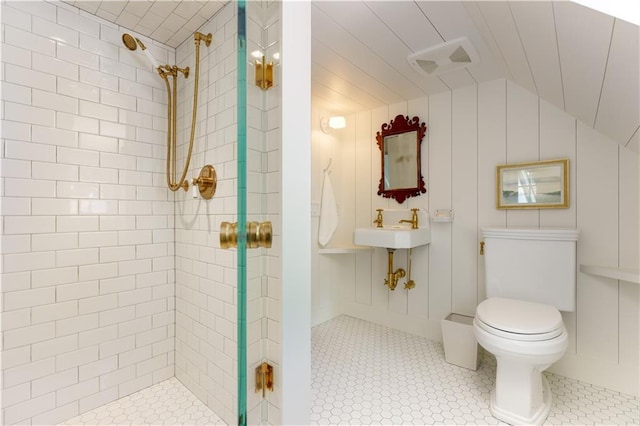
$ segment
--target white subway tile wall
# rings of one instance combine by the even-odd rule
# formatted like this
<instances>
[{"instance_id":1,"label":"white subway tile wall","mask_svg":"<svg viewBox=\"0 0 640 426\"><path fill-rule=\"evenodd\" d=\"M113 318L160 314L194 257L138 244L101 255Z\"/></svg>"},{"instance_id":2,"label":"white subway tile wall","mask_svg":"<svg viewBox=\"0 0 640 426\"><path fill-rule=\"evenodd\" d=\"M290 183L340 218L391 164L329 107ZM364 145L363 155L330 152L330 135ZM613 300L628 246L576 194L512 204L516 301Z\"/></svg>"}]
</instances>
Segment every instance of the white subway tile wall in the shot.
<instances>
[{"instance_id":1,"label":"white subway tile wall","mask_svg":"<svg viewBox=\"0 0 640 426\"><path fill-rule=\"evenodd\" d=\"M163 84L140 53L125 50L119 36L127 30L62 3L6 1L1 4L2 63L2 105L1 140L2 162L2 410L0 424L54 424L174 376L175 292L173 218L174 195L164 187L164 117L166 105ZM161 62L174 62L174 49L142 38Z\"/></svg>"},{"instance_id":2,"label":"white subway tile wall","mask_svg":"<svg viewBox=\"0 0 640 426\"><path fill-rule=\"evenodd\" d=\"M227 157L218 154L222 148L236 152L236 54L234 49L237 35L236 4L228 3L211 20L197 30L203 33L212 33L213 40L210 46L200 45L200 67L197 122L189 176L197 176L204 164L210 164L216 168L218 181L216 193L212 200L193 199L190 192L176 192L175 238L176 298L176 377L192 392L228 424L237 424L237 360L236 319L236 251L222 250L219 245L219 230L221 221L236 222L237 191L221 191L221 187L237 187L235 156ZM187 80L179 79L178 112L178 165L183 164L188 148L193 99L194 81L191 77ZM176 63L195 65L195 52L193 38L189 36L176 50ZM138 141L155 136L150 131L138 135ZM156 115L163 121L164 111L158 111ZM228 122L221 119L227 116L232 117ZM231 80L233 84L224 84L225 80Z\"/></svg>"},{"instance_id":3,"label":"white subway tile wall","mask_svg":"<svg viewBox=\"0 0 640 426\"><path fill-rule=\"evenodd\" d=\"M273 392L268 392L264 400L259 393L249 391L247 404L249 424L267 422L271 424L282 424L280 411L281 389L277 378L281 367L280 344L281 340L280 321L280 310L281 275L280 270L282 225L280 211L280 203L274 204L269 201L274 197L278 198L281 191L280 167L281 149L280 139L281 129L280 116L281 80L278 66L275 66L274 86L265 92L253 84L249 84L247 90L247 140L248 196L247 200L248 220L260 222L270 220L273 226L273 246L267 250L252 250L248 253L247 318L247 377L252 377L257 366L265 360L274 366L276 377ZM247 49L249 53L259 49L270 59L280 50L280 2L248 2L247 17ZM229 150L222 155L234 155ZM276 139L278 143L269 143Z\"/></svg>"}]
</instances>

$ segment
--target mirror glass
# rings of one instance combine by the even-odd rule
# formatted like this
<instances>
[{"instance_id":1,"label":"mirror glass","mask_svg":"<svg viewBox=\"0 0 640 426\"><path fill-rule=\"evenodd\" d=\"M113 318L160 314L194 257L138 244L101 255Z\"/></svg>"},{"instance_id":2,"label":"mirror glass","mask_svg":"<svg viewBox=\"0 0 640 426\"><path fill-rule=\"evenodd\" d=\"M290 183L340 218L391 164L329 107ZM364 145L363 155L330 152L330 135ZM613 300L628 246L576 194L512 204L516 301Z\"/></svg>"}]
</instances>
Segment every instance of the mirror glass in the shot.
<instances>
[{"instance_id":1,"label":"mirror glass","mask_svg":"<svg viewBox=\"0 0 640 426\"><path fill-rule=\"evenodd\" d=\"M413 131L399 134L386 136L384 139L384 169L385 173L384 178L384 189L388 190L416 187L417 166L416 151L417 132Z\"/></svg>"},{"instance_id":2,"label":"mirror glass","mask_svg":"<svg viewBox=\"0 0 640 426\"><path fill-rule=\"evenodd\" d=\"M409 118L399 115L389 123L384 123L376 138L382 154L381 159L381 178L379 186L378 195L388 198L393 198L401 204L406 198L416 196L426 192L425 184L421 172L421 144L426 128L424 123L420 123L418 117Z\"/></svg>"}]
</instances>

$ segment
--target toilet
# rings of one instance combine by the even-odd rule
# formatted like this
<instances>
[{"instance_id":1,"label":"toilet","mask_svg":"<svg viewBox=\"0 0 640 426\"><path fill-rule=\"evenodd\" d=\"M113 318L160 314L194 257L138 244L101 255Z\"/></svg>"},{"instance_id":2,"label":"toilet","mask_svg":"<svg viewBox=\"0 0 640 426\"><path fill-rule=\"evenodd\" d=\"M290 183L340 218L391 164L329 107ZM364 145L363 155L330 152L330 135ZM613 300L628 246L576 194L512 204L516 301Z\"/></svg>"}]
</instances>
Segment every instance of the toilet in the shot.
<instances>
[{"instance_id":1,"label":"toilet","mask_svg":"<svg viewBox=\"0 0 640 426\"><path fill-rule=\"evenodd\" d=\"M485 277L487 299L478 304L473 325L474 333L479 344L495 356L497 362L496 383L491 393L490 410L493 416L510 424L542 424L549 412L551 405L551 392L542 372L563 356L568 346L568 335L559 311L575 311L576 259L576 244L579 232L574 229L512 229L492 228L482 230L484 245Z\"/></svg>"}]
</instances>

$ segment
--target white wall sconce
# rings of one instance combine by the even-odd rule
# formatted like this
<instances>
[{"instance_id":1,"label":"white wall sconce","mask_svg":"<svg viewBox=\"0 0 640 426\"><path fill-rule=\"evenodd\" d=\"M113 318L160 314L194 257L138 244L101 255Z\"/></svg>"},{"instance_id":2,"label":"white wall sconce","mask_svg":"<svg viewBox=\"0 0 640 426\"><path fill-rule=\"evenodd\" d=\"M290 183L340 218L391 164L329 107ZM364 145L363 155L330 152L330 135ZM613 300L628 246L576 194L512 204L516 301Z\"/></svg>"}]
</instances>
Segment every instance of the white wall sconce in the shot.
<instances>
[{"instance_id":1,"label":"white wall sconce","mask_svg":"<svg viewBox=\"0 0 640 426\"><path fill-rule=\"evenodd\" d=\"M323 132L328 134L331 131L328 129L341 129L346 127L346 120L344 116L331 116L330 118L322 117L320 124L321 129Z\"/></svg>"}]
</instances>

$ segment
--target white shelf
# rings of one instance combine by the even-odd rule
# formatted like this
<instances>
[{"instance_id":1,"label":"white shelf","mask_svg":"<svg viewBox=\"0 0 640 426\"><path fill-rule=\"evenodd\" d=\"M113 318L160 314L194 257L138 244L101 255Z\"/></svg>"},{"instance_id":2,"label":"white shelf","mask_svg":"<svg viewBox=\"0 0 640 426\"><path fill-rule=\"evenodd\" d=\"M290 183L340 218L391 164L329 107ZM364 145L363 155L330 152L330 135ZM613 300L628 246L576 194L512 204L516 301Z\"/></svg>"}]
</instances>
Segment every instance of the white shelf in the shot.
<instances>
[{"instance_id":1,"label":"white shelf","mask_svg":"<svg viewBox=\"0 0 640 426\"><path fill-rule=\"evenodd\" d=\"M454 216L454 211L450 209L437 209L434 215L431 216L431 220L434 222L453 222Z\"/></svg>"},{"instance_id":2,"label":"white shelf","mask_svg":"<svg viewBox=\"0 0 640 426\"><path fill-rule=\"evenodd\" d=\"M445 216L445 217L440 216L436 217L437 216L432 216L431 218L432 222L445 222L449 223L453 222L453 217L449 216Z\"/></svg>"},{"instance_id":3,"label":"white shelf","mask_svg":"<svg viewBox=\"0 0 640 426\"><path fill-rule=\"evenodd\" d=\"M584 273L594 275L640 284L640 271L636 269L597 266L589 265L582 265L581 263L579 270Z\"/></svg>"},{"instance_id":4,"label":"white shelf","mask_svg":"<svg viewBox=\"0 0 640 426\"><path fill-rule=\"evenodd\" d=\"M318 254L350 254L359 253L372 252L374 248L365 246L357 246L332 247L318 248Z\"/></svg>"}]
</instances>

